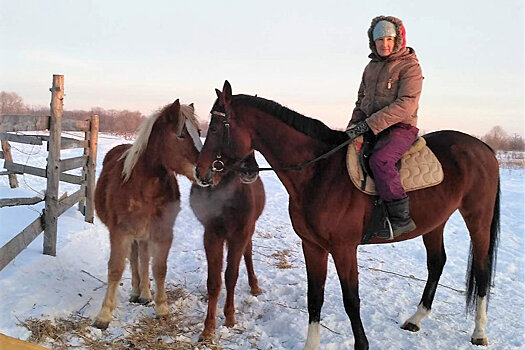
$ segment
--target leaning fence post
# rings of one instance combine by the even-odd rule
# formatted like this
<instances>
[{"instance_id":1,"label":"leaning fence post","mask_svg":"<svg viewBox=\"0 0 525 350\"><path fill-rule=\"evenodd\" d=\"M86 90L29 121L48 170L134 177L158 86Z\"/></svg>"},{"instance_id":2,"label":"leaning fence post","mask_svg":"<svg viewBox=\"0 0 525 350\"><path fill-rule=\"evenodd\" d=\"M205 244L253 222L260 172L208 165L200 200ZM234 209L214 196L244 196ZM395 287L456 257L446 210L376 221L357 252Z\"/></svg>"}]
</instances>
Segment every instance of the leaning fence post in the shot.
<instances>
[{"instance_id":1,"label":"leaning fence post","mask_svg":"<svg viewBox=\"0 0 525 350\"><path fill-rule=\"evenodd\" d=\"M1 140L1 146L4 153L4 155L5 161L12 162L13 162L13 160L11 152L11 146L10 146L8 141L6 140ZM17 179L16 174L10 174L8 175L10 187L13 188L18 188L19 184Z\"/></svg>"},{"instance_id":2,"label":"leaning fence post","mask_svg":"<svg viewBox=\"0 0 525 350\"><path fill-rule=\"evenodd\" d=\"M86 190L86 198L85 217L85 221L88 222L93 223L94 219L94 201L95 181L96 169L97 153L98 139L99 119L98 115L91 116L90 127L89 150L87 165Z\"/></svg>"},{"instance_id":3,"label":"leaning fence post","mask_svg":"<svg viewBox=\"0 0 525 350\"><path fill-rule=\"evenodd\" d=\"M64 85L64 75L53 75L53 84L50 90L52 95L50 104L51 114L49 126L48 157L48 161L46 170L47 182L47 189L45 199L45 208L44 217L45 223L44 234L43 253L49 255L56 256L57 226L59 200L58 196L60 172L60 160L61 136L63 109Z\"/></svg>"}]
</instances>

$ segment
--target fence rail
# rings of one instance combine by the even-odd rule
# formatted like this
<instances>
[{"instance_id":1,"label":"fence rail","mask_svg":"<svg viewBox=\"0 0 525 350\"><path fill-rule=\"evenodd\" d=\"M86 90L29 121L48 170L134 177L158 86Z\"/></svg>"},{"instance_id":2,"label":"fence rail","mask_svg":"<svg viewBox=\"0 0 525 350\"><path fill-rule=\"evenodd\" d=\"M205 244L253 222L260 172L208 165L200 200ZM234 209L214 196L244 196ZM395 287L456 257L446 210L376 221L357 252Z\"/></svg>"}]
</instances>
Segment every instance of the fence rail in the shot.
<instances>
[{"instance_id":1,"label":"fence rail","mask_svg":"<svg viewBox=\"0 0 525 350\"><path fill-rule=\"evenodd\" d=\"M50 116L18 115L0 115L0 137L2 148L0 159L4 159L4 168L8 171L1 171L0 175L9 175L10 187L18 187L16 174L27 174L47 178L46 192L44 197L0 199L0 208L8 206L21 205L29 205L45 201L45 208L42 214L7 243L0 248L0 271L37 237L44 231L43 253L56 257L57 225L58 217L75 204L79 202L79 209L85 217L85 221L92 223L94 218L94 193L96 160L98 137L98 116L93 116L87 120L75 120L63 119L64 77L60 75L53 75L53 84L51 88L51 101ZM14 162L11 154L9 142L13 142L33 145L41 145L47 141L48 151L47 164L46 169L26 165ZM59 198L59 181L80 185L80 189L74 193ZM84 148L83 156L61 159L60 154L61 149ZM62 136L62 131L79 131L84 133L84 140L71 138ZM27 135L13 134L13 132L31 132L48 130L50 135ZM79 168L83 169L81 176L64 173Z\"/></svg>"}]
</instances>

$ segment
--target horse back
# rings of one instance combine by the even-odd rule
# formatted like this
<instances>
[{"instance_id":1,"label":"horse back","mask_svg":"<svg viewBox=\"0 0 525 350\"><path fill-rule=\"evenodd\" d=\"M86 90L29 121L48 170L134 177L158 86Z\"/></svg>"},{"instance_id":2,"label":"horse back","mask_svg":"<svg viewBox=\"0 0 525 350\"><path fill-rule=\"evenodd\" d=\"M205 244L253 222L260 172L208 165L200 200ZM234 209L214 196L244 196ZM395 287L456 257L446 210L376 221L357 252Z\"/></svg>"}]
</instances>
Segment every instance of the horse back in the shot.
<instances>
[{"instance_id":1,"label":"horse back","mask_svg":"<svg viewBox=\"0 0 525 350\"><path fill-rule=\"evenodd\" d=\"M423 136L427 142L428 147L432 150L441 163L444 173L444 181L437 187L450 192L451 197L463 198L469 194L484 192L496 193L499 180L499 165L494 152L487 144L476 138L460 132L447 130L430 133Z\"/></svg>"}]
</instances>

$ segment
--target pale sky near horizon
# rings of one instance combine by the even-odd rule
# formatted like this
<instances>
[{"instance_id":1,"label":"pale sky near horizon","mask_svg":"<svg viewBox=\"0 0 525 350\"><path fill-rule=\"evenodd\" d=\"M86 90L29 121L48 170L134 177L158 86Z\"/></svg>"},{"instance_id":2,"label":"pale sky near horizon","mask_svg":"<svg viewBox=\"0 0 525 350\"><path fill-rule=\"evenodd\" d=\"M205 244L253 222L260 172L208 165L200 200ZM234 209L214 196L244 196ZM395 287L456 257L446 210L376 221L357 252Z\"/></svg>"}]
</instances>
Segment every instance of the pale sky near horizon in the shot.
<instances>
[{"instance_id":1,"label":"pale sky near horizon","mask_svg":"<svg viewBox=\"0 0 525 350\"><path fill-rule=\"evenodd\" d=\"M17 92L28 105L49 106L52 74L63 74L65 78L65 110L94 108L138 110L147 115L177 98L183 103L194 102L200 119L206 120L215 98L214 88L221 88L225 79L230 81L234 93L255 94L278 102L305 115L321 120L332 128L345 128L354 105L363 69L369 60L367 31L372 18L378 15L392 15L403 19L407 32L407 45L415 49L425 76L419 114L419 128L425 130L455 129L481 137L497 124L511 134L525 135L524 2L520 0L492 1L457 0L425 1L335 1L286 1L282 0L250 1L187 1L152 0L148 1L76 0L1 0L0 8L0 91Z\"/></svg>"}]
</instances>

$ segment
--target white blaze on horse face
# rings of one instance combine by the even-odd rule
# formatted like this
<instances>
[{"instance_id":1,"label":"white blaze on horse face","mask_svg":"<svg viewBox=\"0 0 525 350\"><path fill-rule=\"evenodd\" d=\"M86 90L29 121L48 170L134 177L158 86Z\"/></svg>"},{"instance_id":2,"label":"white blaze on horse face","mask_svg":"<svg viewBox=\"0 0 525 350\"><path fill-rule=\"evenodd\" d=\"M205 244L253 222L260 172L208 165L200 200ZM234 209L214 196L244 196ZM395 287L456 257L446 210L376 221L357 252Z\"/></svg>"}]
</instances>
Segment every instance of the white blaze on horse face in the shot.
<instances>
[{"instance_id":1,"label":"white blaze on horse face","mask_svg":"<svg viewBox=\"0 0 525 350\"><path fill-rule=\"evenodd\" d=\"M486 297L478 297L477 302L476 308L475 323L475 328L472 335L473 340L486 340L485 332L485 328L488 320L486 312Z\"/></svg>"},{"instance_id":2,"label":"white blaze on horse face","mask_svg":"<svg viewBox=\"0 0 525 350\"><path fill-rule=\"evenodd\" d=\"M309 324L306 342L304 349L305 350L315 350L319 347L320 343L320 325L318 322L314 322Z\"/></svg>"},{"instance_id":3,"label":"white blaze on horse face","mask_svg":"<svg viewBox=\"0 0 525 350\"><path fill-rule=\"evenodd\" d=\"M192 138L193 141L196 148L199 152L202 150L203 145L198 132L197 128L187 119L186 118L185 124L188 132Z\"/></svg>"}]
</instances>

